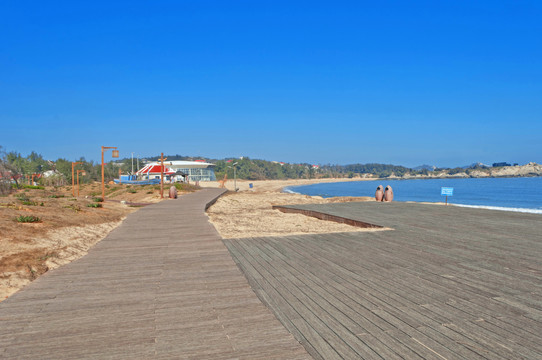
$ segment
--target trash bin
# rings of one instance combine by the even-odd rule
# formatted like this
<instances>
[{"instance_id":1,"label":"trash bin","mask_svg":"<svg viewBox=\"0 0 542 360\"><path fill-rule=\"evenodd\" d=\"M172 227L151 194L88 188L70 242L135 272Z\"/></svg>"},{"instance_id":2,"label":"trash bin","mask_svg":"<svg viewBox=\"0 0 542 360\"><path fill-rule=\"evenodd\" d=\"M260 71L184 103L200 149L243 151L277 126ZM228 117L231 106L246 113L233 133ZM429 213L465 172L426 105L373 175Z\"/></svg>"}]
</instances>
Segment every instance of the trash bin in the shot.
<instances>
[{"instance_id":1,"label":"trash bin","mask_svg":"<svg viewBox=\"0 0 542 360\"><path fill-rule=\"evenodd\" d=\"M177 199L178 195L177 190L175 186L171 186L169 190L169 198L172 199Z\"/></svg>"},{"instance_id":2,"label":"trash bin","mask_svg":"<svg viewBox=\"0 0 542 360\"><path fill-rule=\"evenodd\" d=\"M393 191L391 187L391 186L388 185L385 189L384 196L384 200L385 202L389 202L393 201L393 197L394 197Z\"/></svg>"}]
</instances>

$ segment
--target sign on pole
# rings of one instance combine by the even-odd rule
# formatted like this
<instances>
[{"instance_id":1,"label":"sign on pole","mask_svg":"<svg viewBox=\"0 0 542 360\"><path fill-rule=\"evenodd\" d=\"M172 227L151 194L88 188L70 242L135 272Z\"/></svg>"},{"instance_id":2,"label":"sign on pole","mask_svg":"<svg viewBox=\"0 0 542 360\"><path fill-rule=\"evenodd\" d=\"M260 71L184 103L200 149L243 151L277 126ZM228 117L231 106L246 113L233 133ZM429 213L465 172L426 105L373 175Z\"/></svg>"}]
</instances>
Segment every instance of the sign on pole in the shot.
<instances>
[{"instance_id":1,"label":"sign on pole","mask_svg":"<svg viewBox=\"0 0 542 360\"><path fill-rule=\"evenodd\" d=\"M449 196L453 196L453 192L454 188L452 187L441 187L441 196L446 196L446 206L447 204L447 197Z\"/></svg>"}]
</instances>

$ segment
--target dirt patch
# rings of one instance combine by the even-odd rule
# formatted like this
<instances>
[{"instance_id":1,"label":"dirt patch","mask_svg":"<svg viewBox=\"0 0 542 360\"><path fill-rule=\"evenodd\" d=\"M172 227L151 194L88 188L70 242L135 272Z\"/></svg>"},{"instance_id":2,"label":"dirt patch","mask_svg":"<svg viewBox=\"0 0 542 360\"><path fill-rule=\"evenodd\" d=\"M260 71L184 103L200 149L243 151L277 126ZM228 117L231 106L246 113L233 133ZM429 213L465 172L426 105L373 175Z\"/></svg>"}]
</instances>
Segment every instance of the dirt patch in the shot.
<instances>
[{"instance_id":1,"label":"dirt patch","mask_svg":"<svg viewBox=\"0 0 542 360\"><path fill-rule=\"evenodd\" d=\"M6 298L42 274L79 258L86 254L91 247L106 236L114 228L121 224L122 219L118 221L84 226L72 226L50 231L40 237L34 237L18 244L3 243L0 252L2 256L2 261L0 277L0 296Z\"/></svg>"},{"instance_id":2,"label":"dirt patch","mask_svg":"<svg viewBox=\"0 0 542 360\"><path fill-rule=\"evenodd\" d=\"M106 188L106 202L95 201L101 196L101 183L81 185L78 196L73 197L71 186L59 187L49 187L42 189L26 189L18 190L7 196L0 197L0 301L4 299L45 272L79 258L87 253L88 249L105 237L109 232L119 225L128 214L136 211L141 207L122 204L121 201L140 203L152 203L160 201L160 185L137 186L108 184ZM30 220L33 216L37 222L27 223L19 221ZM164 186L166 197L169 186Z\"/></svg>"}]
</instances>

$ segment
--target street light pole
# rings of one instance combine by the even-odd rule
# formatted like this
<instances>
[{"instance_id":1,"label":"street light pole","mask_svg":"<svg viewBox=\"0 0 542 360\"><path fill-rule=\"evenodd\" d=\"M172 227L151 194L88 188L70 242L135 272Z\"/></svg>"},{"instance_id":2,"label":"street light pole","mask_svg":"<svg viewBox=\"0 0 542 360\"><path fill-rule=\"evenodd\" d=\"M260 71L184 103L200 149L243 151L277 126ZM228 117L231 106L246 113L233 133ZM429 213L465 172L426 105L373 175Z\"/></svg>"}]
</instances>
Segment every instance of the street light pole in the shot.
<instances>
[{"instance_id":1,"label":"street light pole","mask_svg":"<svg viewBox=\"0 0 542 360\"><path fill-rule=\"evenodd\" d=\"M78 164L83 164L83 162L72 162L72 196L75 197L75 180L74 167Z\"/></svg>"},{"instance_id":2,"label":"street light pole","mask_svg":"<svg viewBox=\"0 0 542 360\"><path fill-rule=\"evenodd\" d=\"M237 162L236 162L231 165L233 166L228 166L229 168L233 168L234 174L234 191L237 191L236 180L236 168L235 166L239 163Z\"/></svg>"},{"instance_id":3,"label":"street light pole","mask_svg":"<svg viewBox=\"0 0 542 360\"><path fill-rule=\"evenodd\" d=\"M168 159L163 157L163 153L161 153L161 159L160 157L161 163L161 197L163 200L163 193L164 175L164 170L165 172L164 165L164 161Z\"/></svg>"},{"instance_id":4,"label":"street light pole","mask_svg":"<svg viewBox=\"0 0 542 360\"><path fill-rule=\"evenodd\" d=\"M112 151L112 156L113 158L117 158L119 157L119 153L118 152L117 147L108 147L102 146L101 149L101 156L102 164L101 162L102 178L102 201L105 201L105 192L104 173L104 152L108 149L116 149Z\"/></svg>"},{"instance_id":5,"label":"street light pole","mask_svg":"<svg viewBox=\"0 0 542 360\"><path fill-rule=\"evenodd\" d=\"M135 174L134 173L134 165L133 158L134 152L131 153L132 157L132 162L131 160L132 170L131 175Z\"/></svg>"}]
</instances>

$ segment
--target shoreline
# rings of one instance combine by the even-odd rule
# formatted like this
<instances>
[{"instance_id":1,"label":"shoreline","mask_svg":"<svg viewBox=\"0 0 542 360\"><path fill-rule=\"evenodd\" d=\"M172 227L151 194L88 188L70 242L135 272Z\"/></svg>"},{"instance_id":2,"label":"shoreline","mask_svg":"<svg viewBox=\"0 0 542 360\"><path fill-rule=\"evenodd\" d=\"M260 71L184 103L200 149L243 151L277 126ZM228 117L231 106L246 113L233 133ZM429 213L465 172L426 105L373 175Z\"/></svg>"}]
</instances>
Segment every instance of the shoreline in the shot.
<instances>
[{"instance_id":1,"label":"shoreline","mask_svg":"<svg viewBox=\"0 0 542 360\"><path fill-rule=\"evenodd\" d=\"M326 183L339 183L367 181L396 181L419 180L440 180L495 179L528 178L540 178L542 175L522 175L518 176L512 175L507 176L493 176L481 177L471 176L469 177L455 176L440 177L436 176L412 177L399 177L377 178L361 177L351 178L331 178L309 179L291 179L269 180L252 180L236 179L238 191L274 191L283 192L284 188L317 184ZM219 187L219 181L200 182L200 187ZM234 191L234 180L229 178L224 186L230 191ZM253 189L249 188L249 183L253 183Z\"/></svg>"},{"instance_id":2,"label":"shoreline","mask_svg":"<svg viewBox=\"0 0 542 360\"><path fill-rule=\"evenodd\" d=\"M464 204L449 202L447 203L451 206L489 210L498 211L504 211L516 213L542 214L542 209L533 208L511 207L493 205L473 204ZM436 205L445 205L445 202L439 201L432 202L423 200L419 201L412 200L400 201L394 200L394 202L416 203ZM376 180L425 180L429 178L419 179L390 178L382 179L384 178L373 179ZM538 176L515 176L513 177L491 177L494 178L532 178ZM292 186L293 187L298 186L311 185L313 184L300 184L298 185L290 185L286 186L282 189ZM297 194L301 195L312 196L293 191L288 193ZM339 198L342 196L331 196L329 197L325 197L326 199ZM331 183L350 182L348 181L333 181ZM441 178L433 178L433 180L439 179ZM372 179L362 179L365 180L374 180ZM468 179L466 178L457 178L460 179ZM479 180L483 178L475 178ZM475 179L474 177L469 179Z\"/></svg>"},{"instance_id":3,"label":"shoreline","mask_svg":"<svg viewBox=\"0 0 542 360\"><path fill-rule=\"evenodd\" d=\"M380 180L380 178L322 178L320 179L301 179L267 180L252 180L238 179L236 180L238 192L246 191L257 192L277 192L282 193L284 188L291 186L299 186L323 183L355 182L362 181ZM200 183L200 187L219 187L219 181L212 181L208 182L204 182ZM225 184L225 188L231 191L234 191L234 180L228 179ZM249 184L253 184L253 188L249 188Z\"/></svg>"}]
</instances>

